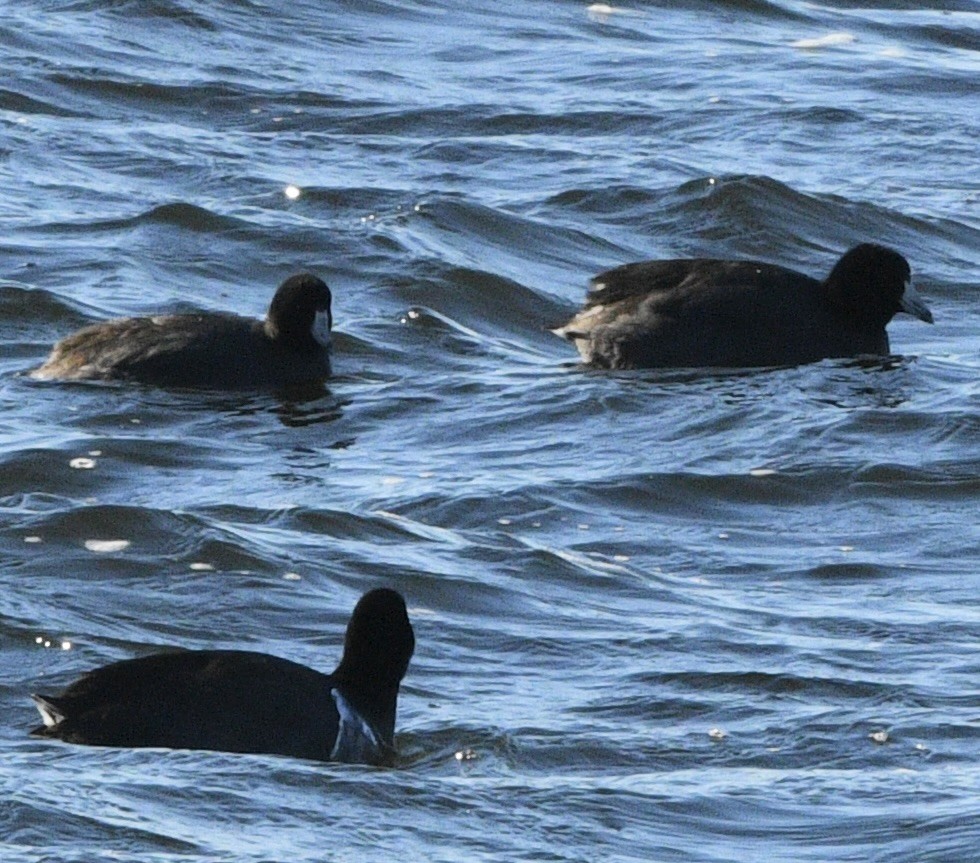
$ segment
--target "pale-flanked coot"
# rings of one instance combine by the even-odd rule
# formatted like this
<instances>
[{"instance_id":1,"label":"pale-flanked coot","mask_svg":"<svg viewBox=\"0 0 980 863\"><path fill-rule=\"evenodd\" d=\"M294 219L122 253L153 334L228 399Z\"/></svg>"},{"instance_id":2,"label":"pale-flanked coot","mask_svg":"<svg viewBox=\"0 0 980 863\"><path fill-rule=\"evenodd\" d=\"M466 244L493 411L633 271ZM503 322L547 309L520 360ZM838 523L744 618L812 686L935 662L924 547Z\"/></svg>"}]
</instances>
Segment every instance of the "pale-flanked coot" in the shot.
<instances>
[{"instance_id":1,"label":"pale-flanked coot","mask_svg":"<svg viewBox=\"0 0 980 863\"><path fill-rule=\"evenodd\" d=\"M226 388L262 388L288 386L321 381L330 375L331 295L326 283L312 274L304 273L288 277L276 291L264 321L227 313L208 312L115 319L86 327L57 342L45 363L30 373L32 377L44 380L130 380L160 386Z\"/></svg>"},{"instance_id":2,"label":"pale-flanked coot","mask_svg":"<svg viewBox=\"0 0 980 863\"><path fill-rule=\"evenodd\" d=\"M912 286L910 265L900 253L877 244L860 244L843 255L823 282L787 268L762 262L703 259L680 259L627 264L594 277L583 310L554 332L576 344L583 361L596 367L618 369L660 367L754 367L796 365L828 358L889 354L889 342L885 326L901 310L931 324L933 315Z\"/></svg>"},{"instance_id":3,"label":"pale-flanked coot","mask_svg":"<svg viewBox=\"0 0 980 863\"><path fill-rule=\"evenodd\" d=\"M414 635L402 595L391 589L375 589L363 595L355 607L346 632L342 661L332 674L324 674L291 661L262 653L230 650L200 650L160 654L114 663L87 673L57 696L31 695L45 722L30 734L81 744L127 747L159 747L286 755L309 759L378 765L392 762L397 695L414 649Z\"/></svg>"}]
</instances>

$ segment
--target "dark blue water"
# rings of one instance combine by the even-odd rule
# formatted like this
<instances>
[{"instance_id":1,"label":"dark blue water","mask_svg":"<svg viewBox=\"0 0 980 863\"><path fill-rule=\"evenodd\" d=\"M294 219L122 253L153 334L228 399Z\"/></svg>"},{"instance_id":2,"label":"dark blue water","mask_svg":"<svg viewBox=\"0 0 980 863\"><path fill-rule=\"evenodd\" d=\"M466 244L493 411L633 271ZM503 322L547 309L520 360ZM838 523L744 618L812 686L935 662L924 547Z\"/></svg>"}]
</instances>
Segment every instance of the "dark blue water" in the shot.
<instances>
[{"instance_id":1,"label":"dark blue water","mask_svg":"<svg viewBox=\"0 0 980 863\"><path fill-rule=\"evenodd\" d=\"M0 857L10 863L386 860L466 861L966 861L980 859L980 607L977 590L980 411L978 109L980 6L976 3L635 2L612 10L561 0L522 3L53 0L0 4L0 710ZM54 690L90 667L167 646L255 648L330 671L355 598L379 584L405 593L419 642L399 706L399 767L385 770L216 753L74 748L25 736L37 719L27 693ZM902 316L890 328L895 359L746 372L587 372L572 348L546 331L577 307L591 274L627 260L685 255L763 258L822 276L846 247L870 239L901 249L937 319L932 327ZM336 376L325 389L288 395L173 392L132 386L39 384L21 376L72 328L116 315L203 308L262 315L277 281L300 268L317 271L335 291Z\"/></svg>"}]
</instances>

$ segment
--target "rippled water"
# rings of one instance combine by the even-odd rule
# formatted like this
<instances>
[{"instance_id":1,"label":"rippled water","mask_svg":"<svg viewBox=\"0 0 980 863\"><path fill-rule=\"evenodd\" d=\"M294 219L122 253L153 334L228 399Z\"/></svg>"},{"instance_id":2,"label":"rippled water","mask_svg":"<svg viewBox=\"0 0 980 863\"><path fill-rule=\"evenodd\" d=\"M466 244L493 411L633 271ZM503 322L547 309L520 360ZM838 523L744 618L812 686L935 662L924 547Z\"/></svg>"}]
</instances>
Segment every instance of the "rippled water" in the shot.
<instances>
[{"instance_id":1,"label":"rippled water","mask_svg":"<svg viewBox=\"0 0 980 863\"><path fill-rule=\"evenodd\" d=\"M632 3L612 12L577 2L482 3L51 0L0 4L0 401L0 645L0 856L6 861L236 861L409 860L970 861L980 845L980 607L976 592L980 518L977 160L980 10L975 2L731 2ZM406 594L419 642L399 706L400 766L381 770L231 754L74 748L25 737L37 718L26 694L56 688L89 667L168 645L249 647L331 670L356 596L383 583ZM756 256L821 275L849 244L880 240L905 252L937 320L933 328L903 317L891 325L894 360L720 374L694 371L595 373L577 367L573 349L547 332L581 301L587 277L614 263L675 255ZM312 268L335 289L336 376L325 389L276 395L173 392L131 386L38 384L22 377L60 336L91 320L161 309L222 308L260 316L282 276Z\"/></svg>"}]
</instances>

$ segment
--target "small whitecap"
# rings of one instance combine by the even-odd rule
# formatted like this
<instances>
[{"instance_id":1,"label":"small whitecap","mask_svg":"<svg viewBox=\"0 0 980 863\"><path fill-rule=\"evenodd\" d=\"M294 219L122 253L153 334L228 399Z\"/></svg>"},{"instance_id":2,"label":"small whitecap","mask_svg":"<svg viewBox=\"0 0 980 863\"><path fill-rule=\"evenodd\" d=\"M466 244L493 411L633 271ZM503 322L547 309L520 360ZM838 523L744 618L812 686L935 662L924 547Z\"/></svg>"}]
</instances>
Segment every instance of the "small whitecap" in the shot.
<instances>
[{"instance_id":1,"label":"small whitecap","mask_svg":"<svg viewBox=\"0 0 980 863\"><path fill-rule=\"evenodd\" d=\"M801 39L791 43L791 47L802 49L813 49L843 45L853 43L856 38L852 33L846 32L835 32L820 37Z\"/></svg>"},{"instance_id":2,"label":"small whitecap","mask_svg":"<svg viewBox=\"0 0 980 863\"><path fill-rule=\"evenodd\" d=\"M616 10L611 6L607 4L591 4L586 10L589 18L594 21L605 22Z\"/></svg>"},{"instance_id":3,"label":"small whitecap","mask_svg":"<svg viewBox=\"0 0 980 863\"><path fill-rule=\"evenodd\" d=\"M189 568L193 571L213 571L214 569L213 565L205 562L191 562Z\"/></svg>"},{"instance_id":4,"label":"small whitecap","mask_svg":"<svg viewBox=\"0 0 980 863\"><path fill-rule=\"evenodd\" d=\"M497 520L498 524L505 525L510 525L512 524L512 520L508 518L500 518Z\"/></svg>"},{"instance_id":5,"label":"small whitecap","mask_svg":"<svg viewBox=\"0 0 980 863\"><path fill-rule=\"evenodd\" d=\"M110 553L122 551L131 545L130 541L122 539L105 540L91 539L85 540L84 546L87 550L98 553Z\"/></svg>"},{"instance_id":6,"label":"small whitecap","mask_svg":"<svg viewBox=\"0 0 980 863\"><path fill-rule=\"evenodd\" d=\"M616 7L609 4L601 3L595 3L588 6L586 11L589 19L599 23L606 23L613 15L628 16L634 16L639 14L637 11L620 7Z\"/></svg>"},{"instance_id":7,"label":"small whitecap","mask_svg":"<svg viewBox=\"0 0 980 863\"><path fill-rule=\"evenodd\" d=\"M285 197L290 200L297 200L301 195L301 191L299 187L292 184L290 184L285 187L284 192Z\"/></svg>"},{"instance_id":8,"label":"small whitecap","mask_svg":"<svg viewBox=\"0 0 980 863\"><path fill-rule=\"evenodd\" d=\"M889 742L889 733L885 730L879 730L869 734L869 738L876 744L883 744Z\"/></svg>"},{"instance_id":9,"label":"small whitecap","mask_svg":"<svg viewBox=\"0 0 980 863\"><path fill-rule=\"evenodd\" d=\"M477 753L472 749L467 748L456 752L454 756L455 760L460 762L467 761L471 761L477 759Z\"/></svg>"},{"instance_id":10,"label":"small whitecap","mask_svg":"<svg viewBox=\"0 0 980 863\"><path fill-rule=\"evenodd\" d=\"M850 545L843 545L838 548L842 552L853 552L855 549L855 547Z\"/></svg>"},{"instance_id":11,"label":"small whitecap","mask_svg":"<svg viewBox=\"0 0 980 863\"><path fill-rule=\"evenodd\" d=\"M776 474L776 471L774 469L764 468L757 468L749 471L750 476L757 477L765 477L770 476Z\"/></svg>"},{"instance_id":12,"label":"small whitecap","mask_svg":"<svg viewBox=\"0 0 980 863\"><path fill-rule=\"evenodd\" d=\"M282 576L284 580L291 581L299 581L303 578L300 574L293 572L287 572Z\"/></svg>"},{"instance_id":13,"label":"small whitecap","mask_svg":"<svg viewBox=\"0 0 980 863\"><path fill-rule=\"evenodd\" d=\"M718 534L718 538L721 539L728 539L730 535L726 532L722 532Z\"/></svg>"},{"instance_id":14,"label":"small whitecap","mask_svg":"<svg viewBox=\"0 0 980 863\"><path fill-rule=\"evenodd\" d=\"M726 739L728 736L727 732L719 728L713 728L709 730L708 735L712 740L719 741Z\"/></svg>"},{"instance_id":15,"label":"small whitecap","mask_svg":"<svg viewBox=\"0 0 980 863\"><path fill-rule=\"evenodd\" d=\"M43 542L42 538L40 536L33 535L24 537L24 543L35 544Z\"/></svg>"},{"instance_id":16,"label":"small whitecap","mask_svg":"<svg viewBox=\"0 0 980 863\"><path fill-rule=\"evenodd\" d=\"M631 558L627 555L617 554L613 556L613 560L617 562L628 562Z\"/></svg>"},{"instance_id":17,"label":"small whitecap","mask_svg":"<svg viewBox=\"0 0 980 863\"><path fill-rule=\"evenodd\" d=\"M74 469L80 469L84 470L93 469L96 467L96 461L91 458L85 457L77 457L69 460L69 466Z\"/></svg>"}]
</instances>

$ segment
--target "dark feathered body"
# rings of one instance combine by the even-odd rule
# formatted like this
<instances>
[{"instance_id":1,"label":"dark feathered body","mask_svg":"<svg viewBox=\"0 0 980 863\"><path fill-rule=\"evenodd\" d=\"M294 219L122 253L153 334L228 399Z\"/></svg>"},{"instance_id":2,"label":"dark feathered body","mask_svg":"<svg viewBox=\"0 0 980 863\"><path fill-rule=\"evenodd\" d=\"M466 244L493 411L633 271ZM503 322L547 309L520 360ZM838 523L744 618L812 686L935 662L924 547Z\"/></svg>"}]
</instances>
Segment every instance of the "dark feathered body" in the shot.
<instances>
[{"instance_id":1,"label":"dark feathered body","mask_svg":"<svg viewBox=\"0 0 980 863\"><path fill-rule=\"evenodd\" d=\"M243 651L191 651L156 655L115 663L87 673L57 697L38 696L63 719L53 726L40 726L31 733L76 743L134 747L147 746L279 754L328 761L338 730L338 712L331 694L334 682L330 676L278 657Z\"/></svg>"},{"instance_id":2,"label":"dark feathered body","mask_svg":"<svg viewBox=\"0 0 980 863\"><path fill-rule=\"evenodd\" d=\"M609 368L660 367L751 367L804 364L825 358L888 353L890 348L885 326L896 312L903 309L931 321L931 316L918 298L910 299L910 271L903 257L879 246L860 246L845 255L824 282L787 268L762 262L697 259L654 261L624 265L601 274L594 279L583 310L556 333L574 342L586 363Z\"/></svg>"},{"instance_id":3,"label":"dark feathered body","mask_svg":"<svg viewBox=\"0 0 980 863\"><path fill-rule=\"evenodd\" d=\"M348 626L343 659L333 674L324 674L291 661L262 653L230 650L203 650L160 654L114 663L88 672L58 695L33 695L45 724L34 729L31 734L81 744L132 747L160 747L277 754L304 758L378 764L391 760L398 690L414 648L414 636L401 595L382 588L363 595Z\"/></svg>"},{"instance_id":4,"label":"dark feathered body","mask_svg":"<svg viewBox=\"0 0 980 863\"><path fill-rule=\"evenodd\" d=\"M330 373L329 348L330 295L325 283L307 273L287 279L277 292L266 320L258 320L227 313L206 313L124 318L93 324L58 341L47 361L32 373L34 378L58 380L131 380L163 386L231 388L287 386L325 379ZM319 313L326 318L320 333L315 330Z\"/></svg>"}]
</instances>

